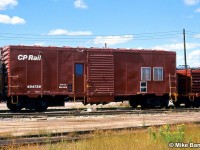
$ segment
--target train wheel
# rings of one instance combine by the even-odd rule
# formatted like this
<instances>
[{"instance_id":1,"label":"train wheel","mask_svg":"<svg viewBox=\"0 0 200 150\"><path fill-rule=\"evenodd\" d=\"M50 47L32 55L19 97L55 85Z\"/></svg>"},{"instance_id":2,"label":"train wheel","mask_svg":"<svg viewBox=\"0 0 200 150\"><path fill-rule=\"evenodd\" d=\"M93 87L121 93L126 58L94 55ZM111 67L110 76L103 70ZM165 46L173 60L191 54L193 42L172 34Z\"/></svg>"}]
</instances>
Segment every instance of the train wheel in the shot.
<instances>
[{"instance_id":1,"label":"train wheel","mask_svg":"<svg viewBox=\"0 0 200 150\"><path fill-rule=\"evenodd\" d=\"M144 103L142 104L146 106L145 107L149 109L153 109L157 106L160 106L160 101L158 99L154 98L148 98L143 101Z\"/></svg>"},{"instance_id":2,"label":"train wheel","mask_svg":"<svg viewBox=\"0 0 200 150\"><path fill-rule=\"evenodd\" d=\"M12 112L16 112L21 111L22 107L21 103L19 102L15 104L12 103L10 98L8 101L7 99L7 106Z\"/></svg>"},{"instance_id":3,"label":"train wheel","mask_svg":"<svg viewBox=\"0 0 200 150\"><path fill-rule=\"evenodd\" d=\"M163 108L169 108L168 104L169 102L169 100L168 99L164 99L164 98L160 100L160 107Z\"/></svg>"},{"instance_id":4,"label":"train wheel","mask_svg":"<svg viewBox=\"0 0 200 150\"><path fill-rule=\"evenodd\" d=\"M142 100L140 106L141 104L141 109L143 110L148 108L147 102L146 99L144 99Z\"/></svg>"},{"instance_id":5,"label":"train wheel","mask_svg":"<svg viewBox=\"0 0 200 150\"><path fill-rule=\"evenodd\" d=\"M175 108L176 107L180 107L180 103L181 102L177 101L175 102L174 103Z\"/></svg>"},{"instance_id":6,"label":"train wheel","mask_svg":"<svg viewBox=\"0 0 200 150\"><path fill-rule=\"evenodd\" d=\"M186 108L190 108L192 106L192 102L189 100L185 100L185 106Z\"/></svg>"},{"instance_id":7,"label":"train wheel","mask_svg":"<svg viewBox=\"0 0 200 150\"><path fill-rule=\"evenodd\" d=\"M200 107L200 99L195 99L194 104L194 105L196 108Z\"/></svg>"},{"instance_id":8,"label":"train wheel","mask_svg":"<svg viewBox=\"0 0 200 150\"><path fill-rule=\"evenodd\" d=\"M48 103L47 100L43 99L41 99L37 101L36 104L35 110L39 112L46 111L48 107Z\"/></svg>"},{"instance_id":9,"label":"train wheel","mask_svg":"<svg viewBox=\"0 0 200 150\"><path fill-rule=\"evenodd\" d=\"M138 104L138 101L136 100L129 100L129 103L132 108L137 108Z\"/></svg>"}]
</instances>

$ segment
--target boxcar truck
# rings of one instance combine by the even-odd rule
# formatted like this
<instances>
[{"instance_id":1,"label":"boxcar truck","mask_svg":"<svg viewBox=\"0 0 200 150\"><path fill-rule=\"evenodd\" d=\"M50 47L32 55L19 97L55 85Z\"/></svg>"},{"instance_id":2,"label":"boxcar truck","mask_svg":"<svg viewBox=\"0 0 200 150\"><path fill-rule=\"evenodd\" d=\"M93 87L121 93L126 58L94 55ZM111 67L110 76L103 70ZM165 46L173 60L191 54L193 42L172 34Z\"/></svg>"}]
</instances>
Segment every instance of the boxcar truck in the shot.
<instances>
[{"instance_id":1,"label":"boxcar truck","mask_svg":"<svg viewBox=\"0 0 200 150\"><path fill-rule=\"evenodd\" d=\"M1 49L1 58L2 62L1 69L1 98L7 101L8 108L13 111L18 111L23 108L30 109L34 109L38 111L46 110L50 106L59 106L64 105L65 100L81 101L85 104L96 104L129 100L131 106L135 108L139 105L144 108L146 107L161 106L163 107L168 105L169 97L177 90L170 85L169 77L175 76L176 72L176 53L171 51L153 50L120 49L100 48L63 47L51 47L29 46L6 46Z\"/></svg>"}]
</instances>

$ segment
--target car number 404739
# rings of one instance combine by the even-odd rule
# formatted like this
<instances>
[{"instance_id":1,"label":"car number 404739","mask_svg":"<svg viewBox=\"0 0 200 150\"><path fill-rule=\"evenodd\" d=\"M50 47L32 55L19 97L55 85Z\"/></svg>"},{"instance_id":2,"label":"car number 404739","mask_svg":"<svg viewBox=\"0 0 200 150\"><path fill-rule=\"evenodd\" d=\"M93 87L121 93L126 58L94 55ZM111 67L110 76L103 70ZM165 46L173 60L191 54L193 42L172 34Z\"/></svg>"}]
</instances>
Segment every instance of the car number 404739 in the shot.
<instances>
[{"instance_id":1,"label":"car number 404739","mask_svg":"<svg viewBox=\"0 0 200 150\"><path fill-rule=\"evenodd\" d=\"M41 88L41 85L27 85L27 88Z\"/></svg>"}]
</instances>

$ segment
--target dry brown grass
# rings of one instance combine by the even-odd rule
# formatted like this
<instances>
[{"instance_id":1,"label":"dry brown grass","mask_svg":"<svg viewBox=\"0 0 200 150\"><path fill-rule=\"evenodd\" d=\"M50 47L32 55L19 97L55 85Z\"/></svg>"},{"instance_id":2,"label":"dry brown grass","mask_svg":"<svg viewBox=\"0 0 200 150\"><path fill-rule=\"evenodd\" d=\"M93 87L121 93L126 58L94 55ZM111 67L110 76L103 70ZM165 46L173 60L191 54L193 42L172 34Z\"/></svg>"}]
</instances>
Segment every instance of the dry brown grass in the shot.
<instances>
[{"instance_id":1,"label":"dry brown grass","mask_svg":"<svg viewBox=\"0 0 200 150\"><path fill-rule=\"evenodd\" d=\"M168 147L168 143L158 138L154 140L151 139L151 135L148 133L148 129L141 129L137 130L133 130L113 131L96 131L92 134L93 138L83 140L79 141L65 142L65 141L55 144L48 143L50 144L39 146L41 145L31 145L19 147L18 146L17 150L33 150L31 149L38 150L65 150L63 149L72 150L114 150L112 149L119 150L142 150L146 149L151 150L164 150L171 149ZM192 142L196 143L200 143L200 125L198 124L186 124L184 132L185 134L183 142L187 143ZM177 125L173 125L169 127L172 128L172 134L175 130L176 132ZM159 128L152 127L152 130L156 132L157 133L159 132ZM14 149L16 148L10 147L9 146L8 150ZM188 148L179 148L183 150Z\"/></svg>"}]
</instances>

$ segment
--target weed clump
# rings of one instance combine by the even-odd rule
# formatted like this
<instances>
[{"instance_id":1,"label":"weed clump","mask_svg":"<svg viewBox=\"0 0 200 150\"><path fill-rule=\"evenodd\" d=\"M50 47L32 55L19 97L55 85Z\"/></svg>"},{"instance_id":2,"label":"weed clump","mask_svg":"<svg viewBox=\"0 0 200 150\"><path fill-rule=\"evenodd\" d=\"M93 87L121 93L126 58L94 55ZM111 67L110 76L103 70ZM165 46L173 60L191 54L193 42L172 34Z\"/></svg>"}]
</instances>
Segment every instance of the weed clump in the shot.
<instances>
[{"instance_id":1,"label":"weed clump","mask_svg":"<svg viewBox=\"0 0 200 150\"><path fill-rule=\"evenodd\" d=\"M151 140L156 141L163 141L167 143L172 142L183 142L185 135L185 124L178 125L174 128L176 129L171 129L169 124L166 125L162 126L161 126L157 132L152 129L152 127L149 127L148 129L148 133Z\"/></svg>"}]
</instances>

